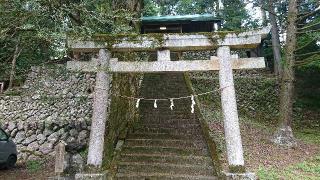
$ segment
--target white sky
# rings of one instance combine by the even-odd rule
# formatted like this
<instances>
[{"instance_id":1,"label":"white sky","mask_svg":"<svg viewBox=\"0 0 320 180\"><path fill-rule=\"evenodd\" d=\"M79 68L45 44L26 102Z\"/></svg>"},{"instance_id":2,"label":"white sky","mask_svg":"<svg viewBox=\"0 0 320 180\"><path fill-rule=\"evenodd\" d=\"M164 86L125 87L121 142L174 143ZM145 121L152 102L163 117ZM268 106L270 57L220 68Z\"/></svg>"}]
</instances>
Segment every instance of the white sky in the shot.
<instances>
[{"instance_id":1,"label":"white sky","mask_svg":"<svg viewBox=\"0 0 320 180\"><path fill-rule=\"evenodd\" d=\"M259 7L253 7L253 5L254 4L251 3L247 4L245 8L247 9L247 11L252 18L253 16L253 19L255 19L259 20L260 23L262 23L262 19L261 8Z\"/></svg>"}]
</instances>

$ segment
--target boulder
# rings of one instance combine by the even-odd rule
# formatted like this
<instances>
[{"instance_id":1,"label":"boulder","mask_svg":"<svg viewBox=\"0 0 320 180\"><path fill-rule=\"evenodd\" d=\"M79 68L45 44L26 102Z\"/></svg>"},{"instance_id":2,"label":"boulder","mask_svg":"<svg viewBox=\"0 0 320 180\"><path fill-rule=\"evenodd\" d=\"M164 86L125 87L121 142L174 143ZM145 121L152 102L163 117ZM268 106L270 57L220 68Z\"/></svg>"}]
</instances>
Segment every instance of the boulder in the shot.
<instances>
[{"instance_id":1,"label":"boulder","mask_svg":"<svg viewBox=\"0 0 320 180\"><path fill-rule=\"evenodd\" d=\"M7 130L8 129L11 133L12 130L16 128L16 126L15 122L10 121L8 124Z\"/></svg>"},{"instance_id":2,"label":"boulder","mask_svg":"<svg viewBox=\"0 0 320 180\"><path fill-rule=\"evenodd\" d=\"M32 151L37 151L39 149L39 145L38 142L35 141L31 143L27 146L27 150Z\"/></svg>"},{"instance_id":3,"label":"boulder","mask_svg":"<svg viewBox=\"0 0 320 180\"><path fill-rule=\"evenodd\" d=\"M25 140L26 136L24 131L21 131L17 132L17 133L14 139L15 144L16 143L19 144L23 141Z\"/></svg>"},{"instance_id":4,"label":"boulder","mask_svg":"<svg viewBox=\"0 0 320 180\"><path fill-rule=\"evenodd\" d=\"M17 124L17 128L18 130L22 130L24 127L24 122L22 121L18 121Z\"/></svg>"},{"instance_id":5,"label":"boulder","mask_svg":"<svg viewBox=\"0 0 320 180\"><path fill-rule=\"evenodd\" d=\"M58 143L59 138L59 134L56 132L55 132L51 134L47 139L50 143L55 144L57 141Z\"/></svg>"},{"instance_id":6,"label":"boulder","mask_svg":"<svg viewBox=\"0 0 320 180\"><path fill-rule=\"evenodd\" d=\"M24 145L28 145L33 142L37 140L37 136L34 134L30 136L25 139L22 143Z\"/></svg>"},{"instance_id":7,"label":"boulder","mask_svg":"<svg viewBox=\"0 0 320 180\"><path fill-rule=\"evenodd\" d=\"M45 141L46 140L46 136L42 134L38 134L37 136L37 140L39 144L43 144Z\"/></svg>"},{"instance_id":8,"label":"boulder","mask_svg":"<svg viewBox=\"0 0 320 180\"><path fill-rule=\"evenodd\" d=\"M83 130L79 133L78 138L78 142L82 142L82 141L86 140L86 139L88 136L88 131L87 130Z\"/></svg>"},{"instance_id":9,"label":"boulder","mask_svg":"<svg viewBox=\"0 0 320 180\"><path fill-rule=\"evenodd\" d=\"M72 156L71 161L72 166L74 167L77 172L79 172L80 170L80 173L83 169L85 164L84 159L80 154L76 154Z\"/></svg>"},{"instance_id":10,"label":"boulder","mask_svg":"<svg viewBox=\"0 0 320 180\"><path fill-rule=\"evenodd\" d=\"M75 129L71 129L69 133L71 136L76 137L78 135L78 131Z\"/></svg>"},{"instance_id":11,"label":"boulder","mask_svg":"<svg viewBox=\"0 0 320 180\"><path fill-rule=\"evenodd\" d=\"M46 155L47 154L53 151L53 144L52 143L48 143L48 142L43 144L39 147L39 151L44 154Z\"/></svg>"}]
</instances>

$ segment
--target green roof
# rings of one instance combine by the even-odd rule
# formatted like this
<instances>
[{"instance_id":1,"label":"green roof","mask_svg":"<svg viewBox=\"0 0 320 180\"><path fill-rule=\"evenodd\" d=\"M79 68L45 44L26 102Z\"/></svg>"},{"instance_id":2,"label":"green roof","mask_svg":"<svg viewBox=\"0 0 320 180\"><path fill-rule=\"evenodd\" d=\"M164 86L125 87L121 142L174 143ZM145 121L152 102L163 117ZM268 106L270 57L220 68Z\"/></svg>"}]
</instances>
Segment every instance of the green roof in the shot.
<instances>
[{"instance_id":1,"label":"green roof","mask_svg":"<svg viewBox=\"0 0 320 180\"><path fill-rule=\"evenodd\" d=\"M141 20L143 24L154 23L168 22L168 23L172 22L191 21L195 22L198 21L213 21L220 20L222 19L218 18L211 14L206 14L198 15L200 14L197 14L193 15L185 15L167 16L152 16L142 17Z\"/></svg>"}]
</instances>

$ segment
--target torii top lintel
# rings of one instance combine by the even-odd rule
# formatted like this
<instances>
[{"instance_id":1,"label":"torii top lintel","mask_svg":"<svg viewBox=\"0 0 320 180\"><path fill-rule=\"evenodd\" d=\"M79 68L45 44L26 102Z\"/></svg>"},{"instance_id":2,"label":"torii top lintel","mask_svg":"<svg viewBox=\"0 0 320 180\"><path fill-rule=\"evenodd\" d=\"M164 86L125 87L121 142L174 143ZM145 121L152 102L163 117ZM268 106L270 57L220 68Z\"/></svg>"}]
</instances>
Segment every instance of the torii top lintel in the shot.
<instances>
[{"instance_id":1,"label":"torii top lintel","mask_svg":"<svg viewBox=\"0 0 320 180\"><path fill-rule=\"evenodd\" d=\"M108 49L112 51L155 51L161 49L168 49L172 51L185 51L206 50L210 50L217 47L222 46L228 46L233 49L245 49L254 48L260 44L262 39L266 37L270 30L270 27L265 27L261 29L243 32L221 32L199 33L177 34L154 34L132 35L99 35L95 36L91 40L87 40L81 41L73 39L69 39L68 43L68 47L73 51L78 52L92 52L97 51L100 49Z\"/></svg>"}]
</instances>

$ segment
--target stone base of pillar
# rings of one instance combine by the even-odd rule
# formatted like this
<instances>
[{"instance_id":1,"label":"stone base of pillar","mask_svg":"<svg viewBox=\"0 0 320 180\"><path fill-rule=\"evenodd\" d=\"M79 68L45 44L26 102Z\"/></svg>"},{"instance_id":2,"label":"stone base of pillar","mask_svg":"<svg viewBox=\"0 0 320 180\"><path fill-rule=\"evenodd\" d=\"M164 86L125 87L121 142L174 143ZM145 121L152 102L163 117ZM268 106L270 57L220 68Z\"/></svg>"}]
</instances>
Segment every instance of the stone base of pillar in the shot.
<instances>
[{"instance_id":1,"label":"stone base of pillar","mask_svg":"<svg viewBox=\"0 0 320 180\"><path fill-rule=\"evenodd\" d=\"M280 146L289 148L296 147L297 145L297 143L293 135L293 133L291 127L287 126L286 127L282 127L278 129L272 140L274 143Z\"/></svg>"},{"instance_id":2,"label":"stone base of pillar","mask_svg":"<svg viewBox=\"0 0 320 180\"><path fill-rule=\"evenodd\" d=\"M107 172L101 172L99 173L79 173L75 175L75 180L107 180L108 174Z\"/></svg>"},{"instance_id":3,"label":"stone base of pillar","mask_svg":"<svg viewBox=\"0 0 320 180\"><path fill-rule=\"evenodd\" d=\"M48 177L48 179L46 180L71 180L74 178L68 177L58 176L54 176L52 177Z\"/></svg>"},{"instance_id":4,"label":"stone base of pillar","mask_svg":"<svg viewBox=\"0 0 320 180\"><path fill-rule=\"evenodd\" d=\"M257 178L255 174L256 173L245 172L247 173L225 173L226 180L256 180Z\"/></svg>"}]
</instances>

